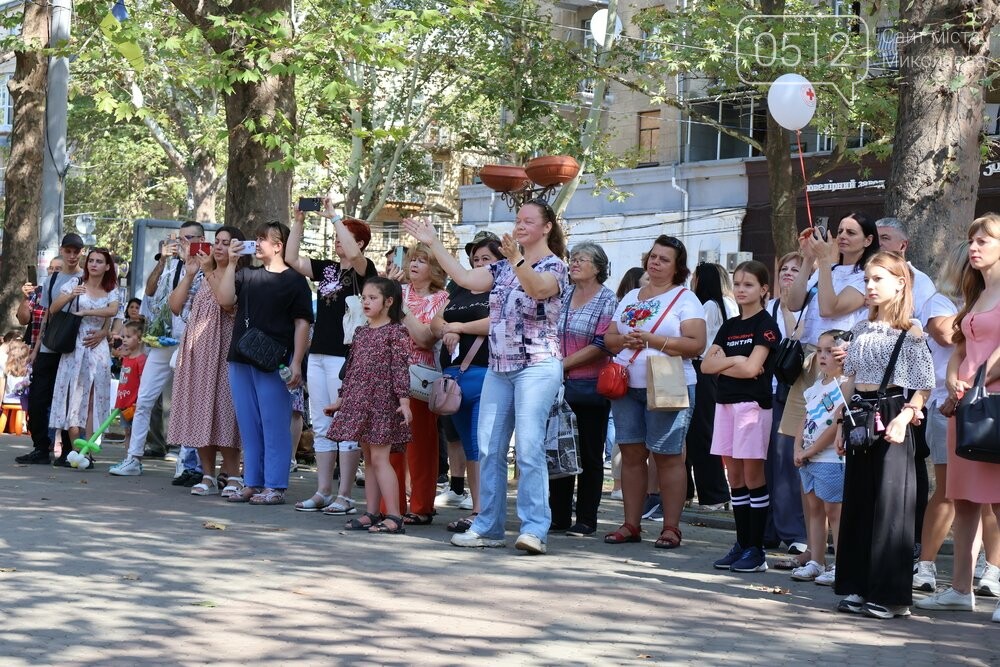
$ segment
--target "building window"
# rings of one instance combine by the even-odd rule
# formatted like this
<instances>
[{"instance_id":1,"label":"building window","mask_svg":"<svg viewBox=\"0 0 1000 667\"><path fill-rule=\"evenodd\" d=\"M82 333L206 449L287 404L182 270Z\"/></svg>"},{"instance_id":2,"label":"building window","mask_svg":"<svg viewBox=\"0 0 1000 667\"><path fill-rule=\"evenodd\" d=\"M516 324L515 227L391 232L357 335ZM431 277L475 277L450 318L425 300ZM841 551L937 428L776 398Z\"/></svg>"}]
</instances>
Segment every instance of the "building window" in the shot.
<instances>
[{"instance_id":1,"label":"building window","mask_svg":"<svg viewBox=\"0 0 1000 667\"><path fill-rule=\"evenodd\" d=\"M10 132L12 128L13 116L13 102L8 88L8 84L13 75L8 73L7 75L0 76L0 131Z\"/></svg>"},{"instance_id":2,"label":"building window","mask_svg":"<svg viewBox=\"0 0 1000 667\"><path fill-rule=\"evenodd\" d=\"M470 165L462 165L460 177L460 185L466 186L474 184L476 180L478 168Z\"/></svg>"},{"instance_id":3,"label":"building window","mask_svg":"<svg viewBox=\"0 0 1000 667\"><path fill-rule=\"evenodd\" d=\"M445 177L445 162L438 160L434 160L431 164L431 189L434 191L440 192L444 190Z\"/></svg>"},{"instance_id":4,"label":"building window","mask_svg":"<svg viewBox=\"0 0 1000 667\"><path fill-rule=\"evenodd\" d=\"M659 163L660 129L661 122L660 111L639 112L638 141L638 161L640 165L654 165Z\"/></svg>"},{"instance_id":5,"label":"building window","mask_svg":"<svg viewBox=\"0 0 1000 667\"><path fill-rule=\"evenodd\" d=\"M650 31L644 30L641 33L641 42L639 54L639 58L641 62L649 62L659 60L659 55L658 51L659 47L657 43L659 34L659 27L653 27Z\"/></svg>"}]
</instances>

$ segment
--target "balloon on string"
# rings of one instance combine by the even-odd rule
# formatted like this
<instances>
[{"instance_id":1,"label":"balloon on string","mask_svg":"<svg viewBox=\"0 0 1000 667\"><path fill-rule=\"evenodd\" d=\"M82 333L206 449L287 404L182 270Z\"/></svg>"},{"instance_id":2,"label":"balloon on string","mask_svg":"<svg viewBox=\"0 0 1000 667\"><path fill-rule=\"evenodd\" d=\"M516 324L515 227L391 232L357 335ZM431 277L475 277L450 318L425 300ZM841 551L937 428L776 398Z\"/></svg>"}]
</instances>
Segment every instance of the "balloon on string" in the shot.
<instances>
[{"instance_id":1,"label":"balloon on string","mask_svg":"<svg viewBox=\"0 0 1000 667\"><path fill-rule=\"evenodd\" d=\"M591 16L590 27L590 31L596 43L603 48L606 38L608 23L608 9L600 9ZM615 25L612 38L612 42L623 32L623 23L616 14L615 21Z\"/></svg>"},{"instance_id":2,"label":"balloon on string","mask_svg":"<svg viewBox=\"0 0 1000 667\"><path fill-rule=\"evenodd\" d=\"M778 124L784 128L795 131L805 127L815 115L817 98L813 85L805 78L797 74L789 73L781 76L772 83L767 98L769 112Z\"/></svg>"}]
</instances>

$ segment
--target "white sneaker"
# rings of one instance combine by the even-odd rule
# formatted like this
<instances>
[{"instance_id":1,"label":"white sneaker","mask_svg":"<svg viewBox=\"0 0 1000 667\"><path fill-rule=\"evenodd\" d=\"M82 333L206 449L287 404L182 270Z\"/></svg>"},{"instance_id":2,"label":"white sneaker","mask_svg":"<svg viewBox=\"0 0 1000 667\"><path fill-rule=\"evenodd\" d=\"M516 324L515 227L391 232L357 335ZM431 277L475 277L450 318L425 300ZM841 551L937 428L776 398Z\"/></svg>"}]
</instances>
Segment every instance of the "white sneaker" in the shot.
<instances>
[{"instance_id":1,"label":"white sneaker","mask_svg":"<svg viewBox=\"0 0 1000 667\"><path fill-rule=\"evenodd\" d=\"M610 494L610 499L617 500L623 500L623 493L621 489L616 489L618 490L613 490Z\"/></svg>"},{"instance_id":2,"label":"white sneaker","mask_svg":"<svg viewBox=\"0 0 1000 667\"><path fill-rule=\"evenodd\" d=\"M996 623L1000 623L1000 602L998 602L997 606L992 615L991 621Z\"/></svg>"},{"instance_id":3,"label":"white sneaker","mask_svg":"<svg viewBox=\"0 0 1000 667\"><path fill-rule=\"evenodd\" d=\"M435 498L434 503L434 508L459 507L461 502L468 496L468 491L460 495L456 493L450 488L446 488L443 492L439 493Z\"/></svg>"},{"instance_id":4,"label":"white sneaker","mask_svg":"<svg viewBox=\"0 0 1000 667\"><path fill-rule=\"evenodd\" d=\"M1000 597L1000 567L987 563L983 573L975 589L975 592L984 595L995 597Z\"/></svg>"},{"instance_id":5,"label":"white sneaker","mask_svg":"<svg viewBox=\"0 0 1000 667\"><path fill-rule=\"evenodd\" d=\"M930 561L919 561L914 572L912 582L912 589L929 592L934 592L936 588L936 566L934 562Z\"/></svg>"},{"instance_id":6,"label":"white sneaker","mask_svg":"<svg viewBox=\"0 0 1000 667\"><path fill-rule=\"evenodd\" d=\"M791 579L798 581L813 581L825 572L825 568L814 560L810 560L803 566L794 569L791 574Z\"/></svg>"},{"instance_id":7,"label":"white sneaker","mask_svg":"<svg viewBox=\"0 0 1000 667\"><path fill-rule=\"evenodd\" d=\"M484 537L470 530L463 533L457 533L453 535L450 541L452 545L460 547L481 548L494 548L505 547L506 543L504 539L493 539Z\"/></svg>"},{"instance_id":8,"label":"white sneaker","mask_svg":"<svg viewBox=\"0 0 1000 667\"><path fill-rule=\"evenodd\" d=\"M980 552L979 556L978 556L974 572L974 579L978 579L982 577L985 571L987 564L986 556L984 552Z\"/></svg>"},{"instance_id":9,"label":"white sneaker","mask_svg":"<svg viewBox=\"0 0 1000 667\"><path fill-rule=\"evenodd\" d=\"M515 542L515 548L526 552L532 555L546 554L546 545L535 535L525 533L520 535Z\"/></svg>"},{"instance_id":10,"label":"white sneaker","mask_svg":"<svg viewBox=\"0 0 1000 667\"><path fill-rule=\"evenodd\" d=\"M110 467L109 474L117 476L138 476L142 474L142 464L140 460L131 456L127 456L123 461Z\"/></svg>"},{"instance_id":11,"label":"white sneaker","mask_svg":"<svg viewBox=\"0 0 1000 667\"><path fill-rule=\"evenodd\" d=\"M975 611L975 597L973 593L963 594L950 587L945 590L917 601L914 605L918 608L926 610L952 610Z\"/></svg>"},{"instance_id":12,"label":"white sneaker","mask_svg":"<svg viewBox=\"0 0 1000 667\"><path fill-rule=\"evenodd\" d=\"M835 565L828 567L824 573L818 576L813 580L815 584L825 586L833 586L835 582Z\"/></svg>"},{"instance_id":13,"label":"white sneaker","mask_svg":"<svg viewBox=\"0 0 1000 667\"><path fill-rule=\"evenodd\" d=\"M473 500L470 493L466 491L463 498L457 507L462 510L472 510L474 506Z\"/></svg>"}]
</instances>

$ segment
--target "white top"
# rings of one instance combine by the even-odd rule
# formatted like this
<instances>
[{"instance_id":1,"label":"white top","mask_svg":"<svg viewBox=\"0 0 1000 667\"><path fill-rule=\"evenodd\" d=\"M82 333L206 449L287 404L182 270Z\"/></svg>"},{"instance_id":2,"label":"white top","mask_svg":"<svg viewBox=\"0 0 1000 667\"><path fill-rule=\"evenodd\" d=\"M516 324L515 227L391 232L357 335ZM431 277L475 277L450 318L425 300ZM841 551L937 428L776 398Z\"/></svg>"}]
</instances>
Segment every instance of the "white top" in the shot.
<instances>
[{"instance_id":1,"label":"white top","mask_svg":"<svg viewBox=\"0 0 1000 667\"><path fill-rule=\"evenodd\" d=\"M946 400L948 394L945 382L947 366L953 350L955 346L943 346L928 335L928 344L933 359L936 384L930 395L929 401L937 401L939 405ZM925 330L929 320L938 317L949 317L957 314L958 308L949 298L935 291L932 296L928 299L919 313L918 318Z\"/></svg>"},{"instance_id":2,"label":"white top","mask_svg":"<svg viewBox=\"0 0 1000 667\"><path fill-rule=\"evenodd\" d=\"M909 267L913 273L913 295L914 317L923 321L921 314L924 307L927 302L936 292L936 288L931 278L908 262Z\"/></svg>"},{"instance_id":3,"label":"white top","mask_svg":"<svg viewBox=\"0 0 1000 667\"><path fill-rule=\"evenodd\" d=\"M806 311L803 317L803 332L800 340L805 344L817 345L819 336L824 332L833 329L850 330L857 321L866 317L869 310L864 306L853 312L843 316L831 318L825 318L820 315L817 294L813 294L806 307ZM864 270L858 269L853 265L835 265L832 270L832 282L835 294L839 295L844 289L853 289L863 297L865 292ZM814 272L810 278L807 287L807 294L817 289L818 279L818 272Z\"/></svg>"},{"instance_id":4,"label":"white top","mask_svg":"<svg viewBox=\"0 0 1000 667\"><path fill-rule=\"evenodd\" d=\"M639 300L640 288L627 293L616 308L613 320L616 324L619 334L626 334L637 330L648 331L662 336L677 337L681 335L680 326L682 322L694 319L705 319L705 309L693 292L682 287L675 287L652 299ZM614 357L616 362L629 367L629 386L633 388L647 388L647 368L646 357L650 355L668 356L656 349L642 349L633 363L629 366L630 359L636 350L625 348ZM698 381L691 360L683 360L686 384L693 385ZM663 312L673 300L679 289L685 289L655 332L651 330Z\"/></svg>"},{"instance_id":5,"label":"white top","mask_svg":"<svg viewBox=\"0 0 1000 667\"><path fill-rule=\"evenodd\" d=\"M738 304L730 297L724 295L723 300L727 313L724 315L720 313L719 306L714 300L710 300L704 304L707 335L706 340L706 346L701 355L704 356L712 345L723 323L728 319L740 315Z\"/></svg>"},{"instance_id":6,"label":"white top","mask_svg":"<svg viewBox=\"0 0 1000 667\"><path fill-rule=\"evenodd\" d=\"M890 359L901 332L882 321L872 322L864 319L852 328L853 335L844 364L844 375L855 377L855 384L881 385ZM917 390L932 390L935 386L935 370L933 360L926 343L930 337L923 333L917 336L911 327L905 337L897 360L889 375L888 385Z\"/></svg>"},{"instance_id":7,"label":"white top","mask_svg":"<svg viewBox=\"0 0 1000 667\"><path fill-rule=\"evenodd\" d=\"M822 375L817 378L816 382L804 390L804 398L806 407L803 437L803 449L810 447L829 426L835 424L839 410L846 403L840 385L843 378L831 378L826 382ZM843 463L842 459L837 455L835 447L832 443L819 454L811 457L808 461L818 463L822 462Z\"/></svg>"}]
</instances>

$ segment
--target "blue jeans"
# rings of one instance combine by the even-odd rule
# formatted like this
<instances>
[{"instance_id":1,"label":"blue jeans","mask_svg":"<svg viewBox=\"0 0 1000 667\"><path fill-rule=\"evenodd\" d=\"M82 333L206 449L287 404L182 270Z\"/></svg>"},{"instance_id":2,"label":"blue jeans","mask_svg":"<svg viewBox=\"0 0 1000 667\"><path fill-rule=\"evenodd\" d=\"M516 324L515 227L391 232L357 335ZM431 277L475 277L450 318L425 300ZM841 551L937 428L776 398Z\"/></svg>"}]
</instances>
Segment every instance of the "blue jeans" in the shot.
<instances>
[{"instance_id":1,"label":"blue jeans","mask_svg":"<svg viewBox=\"0 0 1000 667\"><path fill-rule=\"evenodd\" d=\"M448 367L443 372L458 379L458 383L462 391L461 407L455 414L451 415L452 423L459 435L467 461L478 462L480 457L477 428L479 418L481 395L487 368L480 366L469 366L465 373L460 373L460 367Z\"/></svg>"},{"instance_id":2,"label":"blue jeans","mask_svg":"<svg viewBox=\"0 0 1000 667\"><path fill-rule=\"evenodd\" d=\"M277 489L287 489L292 448L290 426L292 412L291 395L277 371L267 373L247 364L229 361L228 366L232 395L243 448L244 466L244 483L250 487L263 487Z\"/></svg>"},{"instance_id":3,"label":"blue jeans","mask_svg":"<svg viewBox=\"0 0 1000 667\"><path fill-rule=\"evenodd\" d=\"M487 371L483 386L478 424L481 484L480 494L481 510L469 530L491 539L503 539L507 505L507 454L512 433L516 435L516 455L519 474L517 498L517 509L521 524L521 532L533 535L545 542L551 522L551 513L548 502L549 480L544 446L547 420L562 382L562 363L554 357L516 371L506 372Z\"/></svg>"}]
</instances>

